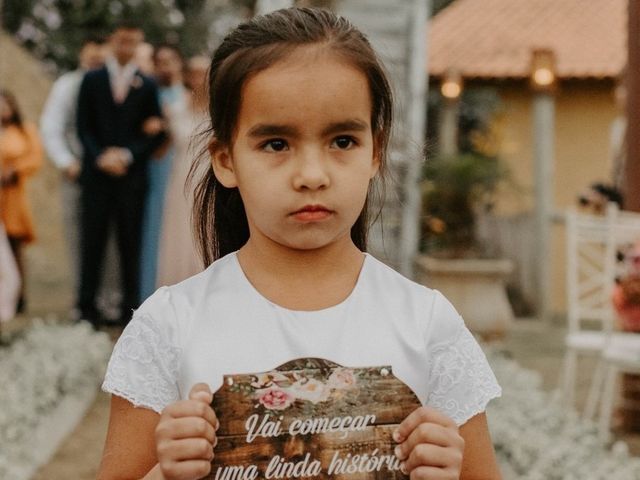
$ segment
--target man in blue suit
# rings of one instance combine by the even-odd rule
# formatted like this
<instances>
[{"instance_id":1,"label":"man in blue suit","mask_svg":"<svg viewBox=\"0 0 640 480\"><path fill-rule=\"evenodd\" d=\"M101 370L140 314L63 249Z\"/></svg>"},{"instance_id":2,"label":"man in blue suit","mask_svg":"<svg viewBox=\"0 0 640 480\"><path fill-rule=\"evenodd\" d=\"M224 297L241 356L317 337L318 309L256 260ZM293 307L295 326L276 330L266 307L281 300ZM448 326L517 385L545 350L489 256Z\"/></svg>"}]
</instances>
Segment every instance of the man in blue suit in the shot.
<instances>
[{"instance_id":1,"label":"man in blue suit","mask_svg":"<svg viewBox=\"0 0 640 480\"><path fill-rule=\"evenodd\" d=\"M115 225L122 277L122 291L121 320L126 323L139 302L139 266L141 227L146 185L146 165L151 153L163 142L163 133L149 134L150 126L159 123L161 116L157 87L153 81L140 73L134 61L135 50L144 39L143 31L135 24L121 23L110 36L111 55L103 68L86 73L81 86L78 101L78 134L84 149L81 177L81 272L78 296L78 306L82 318L89 321L96 327L100 317L95 301L101 278L106 243L111 226Z\"/></svg>"}]
</instances>

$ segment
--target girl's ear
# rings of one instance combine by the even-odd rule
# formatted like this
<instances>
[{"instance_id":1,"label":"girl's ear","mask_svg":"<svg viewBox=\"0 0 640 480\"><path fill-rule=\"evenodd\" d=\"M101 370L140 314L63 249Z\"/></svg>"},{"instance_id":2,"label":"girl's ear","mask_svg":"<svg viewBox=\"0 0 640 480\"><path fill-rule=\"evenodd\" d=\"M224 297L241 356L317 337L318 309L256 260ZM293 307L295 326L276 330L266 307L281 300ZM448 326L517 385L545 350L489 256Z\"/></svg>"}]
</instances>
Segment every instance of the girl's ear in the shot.
<instances>
[{"instance_id":1,"label":"girl's ear","mask_svg":"<svg viewBox=\"0 0 640 480\"><path fill-rule=\"evenodd\" d=\"M211 163L215 176L222 185L227 188L232 188L237 187L237 181L230 152L230 148L218 141L215 137L210 143L208 148L211 158Z\"/></svg>"}]
</instances>

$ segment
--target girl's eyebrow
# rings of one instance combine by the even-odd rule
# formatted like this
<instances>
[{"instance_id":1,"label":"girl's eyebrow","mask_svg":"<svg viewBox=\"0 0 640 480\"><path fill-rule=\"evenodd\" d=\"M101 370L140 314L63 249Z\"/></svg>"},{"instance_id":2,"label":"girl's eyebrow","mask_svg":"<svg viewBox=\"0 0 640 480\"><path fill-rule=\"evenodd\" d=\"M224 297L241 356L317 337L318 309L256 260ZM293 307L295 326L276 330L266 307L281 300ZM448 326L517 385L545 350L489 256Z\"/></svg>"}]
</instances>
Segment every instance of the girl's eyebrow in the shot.
<instances>
[{"instance_id":1,"label":"girl's eyebrow","mask_svg":"<svg viewBox=\"0 0 640 480\"><path fill-rule=\"evenodd\" d=\"M295 136L299 135L298 129L292 126L281 124L268 124L260 123L250 128L247 134L249 137L284 136ZM353 131L360 132L368 130L369 126L367 122L359 119L349 119L332 123L323 129L322 134L324 136L345 131Z\"/></svg>"},{"instance_id":2,"label":"girl's eyebrow","mask_svg":"<svg viewBox=\"0 0 640 480\"><path fill-rule=\"evenodd\" d=\"M287 125L267 124L257 124L250 129L247 134L250 137L255 137L276 136L280 135L289 136L293 136L297 134L297 129L293 127Z\"/></svg>"},{"instance_id":3,"label":"girl's eyebrow","mask_svg":"<svg viewBox=\"0 0 640 480\"><path fill-rule=\"evenodd\" d=\"M369 126L368 123L359 119L349 119L344 121L333 123L329 125L324 129L322 133L324 136L345 131L349 131L362 132L368 130Z\"/></svg>"}]
</instances>

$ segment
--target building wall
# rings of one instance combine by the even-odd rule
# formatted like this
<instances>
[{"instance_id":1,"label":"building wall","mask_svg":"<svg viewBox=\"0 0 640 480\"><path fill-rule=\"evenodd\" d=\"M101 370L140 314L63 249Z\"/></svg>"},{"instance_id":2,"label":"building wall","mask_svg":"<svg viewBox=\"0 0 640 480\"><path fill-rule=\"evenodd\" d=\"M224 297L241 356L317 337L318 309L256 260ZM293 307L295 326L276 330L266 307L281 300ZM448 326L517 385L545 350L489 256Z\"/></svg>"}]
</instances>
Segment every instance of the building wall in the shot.
<instances>
[{"instance_id":1,"label":"building wall","mask_svg":"<svg viewBox=\"0 0 640 480\"><path fill-rule=\"evenodd\" d=\"M554 206L559 213L568 207L575 205L577 196L593 181L610 181L609 134L611 124L616 115L612 82L602 81L598 82L572 82L561 85L556 97L555 182ZM503 188L500 195L498 212L505 215L521 214L533 211L535 174L533 160L532 107L532 94L524 84L512 84L497 87L504 109L504 131L501 150L501 156L510 167L515 185ZM553 229L552 252L552 310L559 315L566 312L564 271L566 262L564 228L560 222Z\"/></svg>"}]
</instances>

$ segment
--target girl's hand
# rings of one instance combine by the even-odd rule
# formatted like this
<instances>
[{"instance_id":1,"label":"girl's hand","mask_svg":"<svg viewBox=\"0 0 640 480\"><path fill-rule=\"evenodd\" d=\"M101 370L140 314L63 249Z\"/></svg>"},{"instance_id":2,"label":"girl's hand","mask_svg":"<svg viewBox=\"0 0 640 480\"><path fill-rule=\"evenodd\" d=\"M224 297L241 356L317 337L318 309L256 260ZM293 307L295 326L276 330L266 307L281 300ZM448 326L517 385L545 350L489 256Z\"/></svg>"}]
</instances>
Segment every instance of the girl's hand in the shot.
<instances>
[{"instance_id":1,"label":"girl's hand","mask_svg":"<svg viewBox=\"0 0 640 480\"><path fill-rule=\"evenodd\" d=\"M410 475L411 480L459 479L462 463L465 440L459 435L457 426L453 420L432 408L422 406L410 414L398 427L392 435L397 444L395 451L396 456L403 462L401 468L404 473Z\"/></svg>"},{"instance_id":2,"label":"girl's hand","mask_svg":"<svg viewBox=\"0 0 640 480\"><path fill-rule=\"evenodd\" d=\"M195 480L203 478L210 473L212 460L214 456L213 450L217 442L216 431L220 425L210 404L212 400L212 394L207 384L200 383L193 386L189 394L189 400L178 401L165 408L155 431L156 448L159 467L165 480Z\"/></svg>"}]
</instances>

